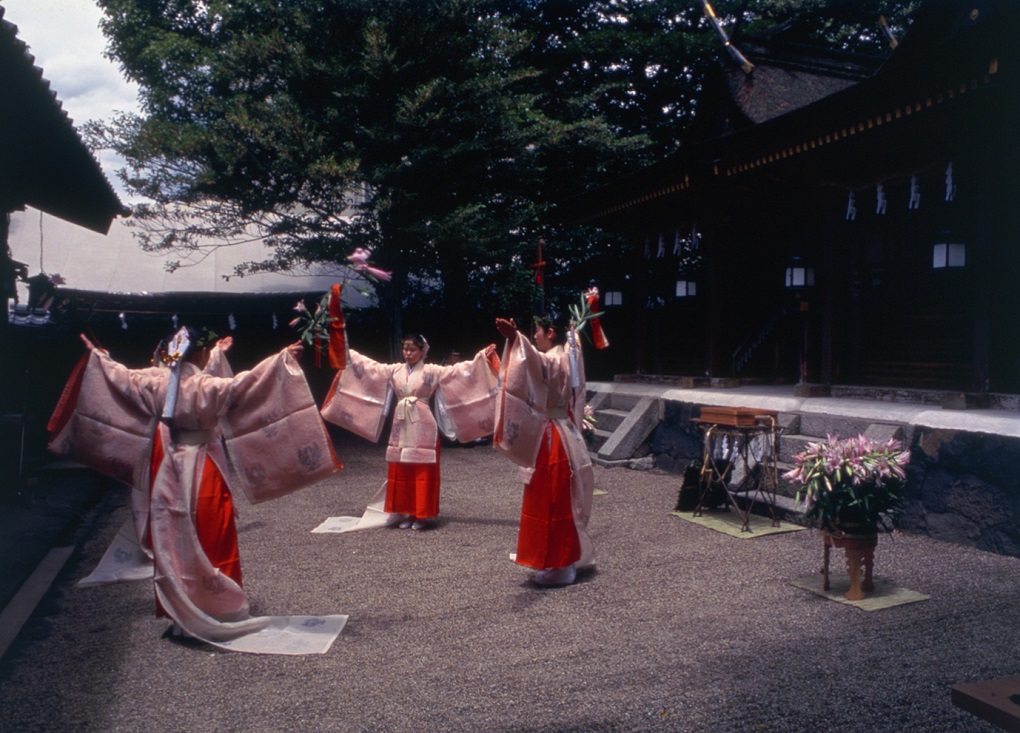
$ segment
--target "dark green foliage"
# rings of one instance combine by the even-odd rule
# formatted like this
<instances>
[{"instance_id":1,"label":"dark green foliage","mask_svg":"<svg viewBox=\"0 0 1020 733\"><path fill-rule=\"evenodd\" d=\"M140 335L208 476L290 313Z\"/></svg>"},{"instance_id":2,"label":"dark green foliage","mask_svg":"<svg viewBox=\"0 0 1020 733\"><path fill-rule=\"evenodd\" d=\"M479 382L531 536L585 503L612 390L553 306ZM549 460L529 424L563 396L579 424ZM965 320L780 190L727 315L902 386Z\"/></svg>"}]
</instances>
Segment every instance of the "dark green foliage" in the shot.
<instances>
[{"instance_id":1,"label":"dark green foliage","mask_svg":"<svg viewBox=\"0 0 1020 733\"><path fill-rule=\"evenodd\" d=\"M156 252L193 252L215 243L268 236L267 257L241 266L237 275L325 262L340 266L355 247L372 248L376 265L394 272L393 282L378 288L399 333L401 312L416 318L462 319L466 330L500 312L526 315L540 298L529 266L539 236L547 239L549 299L572 302L591 276L592 263L623 250L619 243L596 231L554 229L556 202L623 175L676 150L694 114L703 71L723 50L704 22L701 2L655 0L195 0L99 0L109 54L141 89L143 116L125 115L107 126L91 125L87 131L93 146L114 148L127 160L123 176L131 191L149 200L135 214L144 225L143 246ZM778 23L808 10L816 19L814 32L839 43L862 34L848 2L775 2L719 2L720 15L746 7L748 27ZM864 16L881 7L909 4L866 2Z\"/></svg>"},{"instance_id":2,"label":"dark green foliage","mask_svg":"<svg viewBox=\"0 0 1020 733\"><path fill-rule=\"evenodd\" d=\"M885 54L889 47L889 39L880 25L880 19L884 18L894 36L902 38L909 22L910 16L921 3L917 0L772 0L744 3L739 0L714 3L717 12L731 12L743 5L748 5L743 27L748 33L761 32L768 34L783 30L791 40L859 54Z\"/></svg>"}]
</instances>

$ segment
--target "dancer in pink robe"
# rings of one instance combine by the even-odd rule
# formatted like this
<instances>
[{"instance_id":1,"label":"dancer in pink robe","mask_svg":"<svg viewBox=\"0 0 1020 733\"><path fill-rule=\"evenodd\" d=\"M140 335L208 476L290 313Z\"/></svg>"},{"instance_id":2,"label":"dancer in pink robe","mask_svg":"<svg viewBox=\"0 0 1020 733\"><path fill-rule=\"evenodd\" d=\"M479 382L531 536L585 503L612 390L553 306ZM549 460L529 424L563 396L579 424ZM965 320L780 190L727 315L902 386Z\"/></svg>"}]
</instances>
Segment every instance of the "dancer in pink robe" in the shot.
<instances>
[{"instance_id":1,"label":"dancer in pink robe","mask_svg":"<svg viewBox=\"0 0 1020 733\"><path fill-rule=\"evenodd\" d=\"M388 476L383 488L375 495L362 518L332 518L336 528L329 531L344 531L395 524L403 528L423 529L439 512L439 430L452 439L467 442L491 435L493 428L493 399L495 395L498 364L494 344L481 351L472 360L449 366L440 366L424 362L429 346L421 335L404 337L402 344L403 364L381 364L351 349L347 366L336 377L322 409L323 418L373 441L378 440L392 401L396 402L387 450ZM435 394L439 423L433 415L429 401Z\"/></svg>"},{"instance_id":2,"label":"dancer in pink robe","mask_svg":"<svg viewBox=\"0 0 1020 733\"><path fill-rule=\"evenodd\" d=\"M176 630L227 649L260 653L297 654L326 652L342 628L347 616L301 617L251 617L241 580L230 486L241 487L252 503L275 498L316 482L341 468L297 361L302 348L297 343L236 376L217 376L202 369L209 354L198 331L183 329L167 349L170 368L127 369L81 337L90 353L72 378L50 423L54 435L50 449L132 486L137 533L143 547L152 548L157 608L174 620Z\"/></svg>"},{"instance_id":3,"label":"dancer in pink robe","mask_svg":"<svg viewBox=\"0 0 1020 733\"><path fill-rule=\"evenodd\" d=\"M132 514L118 533L92 573L78 581L80 586L96 585L137 580L153 580L152 549L148 534L149 494L134 490L131 494ZM216 561L221 555L228 558L236 554L236 543L227 539L232 532L233 502L229 491L217 491L207 483L203 497L218 496L216 512L199 512L203 526L199 528L199 537L204 549L214 564L240 584L240 572L239 563L229 570L230 561ZM208 375L230 378L234 376L226 354L233 342L231 335L217 339L208 352L208 361L201 370ZM153 358L153 363L157 368L170 369L161 359L167 345L165 340L159 344ZM158 430L154 436L154 456L151 463L158 467L157 452L162 456L162 445ZM211 461L207 461L204 477L222 476ZM200 497L199 504L209 505L210 499ZM210 534L209 529L220 528ZM228 549L233 544L234 552Z\"/></svg>"},{"instance_id":4,"label":"dancer in pink robe","mask_svg":"<svg viewBox=\"0 0 1020 733\"><path fill-rule=\"evenodd\" d=\"M581 432L586 393L583 359L576 332L556 326L548 319L536 319L533 346L509 319L496 319L496 328L507 339L502 360L494 447L520 467L521 480L525 484L515 562L538 571L533 581L545 586L568 585L576 580L576 569L592 563L594 551L587 529L594 490L594 475L587 447Z\"/></svg>"}]
</instances>

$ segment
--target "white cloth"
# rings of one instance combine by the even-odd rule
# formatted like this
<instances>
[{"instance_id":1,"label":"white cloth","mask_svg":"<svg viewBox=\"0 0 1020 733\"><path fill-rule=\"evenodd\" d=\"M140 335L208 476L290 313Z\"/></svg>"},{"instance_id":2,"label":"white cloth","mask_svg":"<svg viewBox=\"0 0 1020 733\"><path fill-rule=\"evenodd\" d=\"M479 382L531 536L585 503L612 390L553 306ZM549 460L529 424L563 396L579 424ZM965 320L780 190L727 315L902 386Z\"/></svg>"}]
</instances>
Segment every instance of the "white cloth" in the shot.
<instances>
[{"instance_id":1,"label":"white cloth","mask_svg":"<svg viewBox=\"0 0 1020 733\"><path fill-rule=\"evenodd\" d=\"M140 547L135 530L133 519L129 517L123 524L94 570L87 576L78 581L78 585L85 586L140 580L151 580L153 576L153 564L151 556Z\"/></svg>"}]
</instances>

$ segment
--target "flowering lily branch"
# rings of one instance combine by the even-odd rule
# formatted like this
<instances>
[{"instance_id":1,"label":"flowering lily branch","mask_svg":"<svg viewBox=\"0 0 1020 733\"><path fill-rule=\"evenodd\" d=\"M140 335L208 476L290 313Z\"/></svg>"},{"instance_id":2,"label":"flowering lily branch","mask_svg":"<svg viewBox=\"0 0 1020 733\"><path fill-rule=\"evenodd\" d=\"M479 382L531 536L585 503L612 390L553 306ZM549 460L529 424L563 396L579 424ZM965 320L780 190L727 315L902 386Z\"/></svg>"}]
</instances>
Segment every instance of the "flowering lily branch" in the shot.
<instances>
[{"instance_id":1,"label":"flowering lily branch","mask_svg":"<svg viewBox=\"0 0 1020 733\"><path fill-rule=\"evenodd\" d=\"M905 467L910 462L910 452L904 449L901 441L893 439L881 444L864 436L841 440L830 434L825 442L808 443L806 450L794 457L795 468L783 475L784 479L800 485L795 499L803 508L804 516L817 522L824 528L835 529L838 524L848 522L860 523L873 527L883 520L881 515L899 508L902 502L902 487L906 479Z\"/></svg>"}]
</instances>

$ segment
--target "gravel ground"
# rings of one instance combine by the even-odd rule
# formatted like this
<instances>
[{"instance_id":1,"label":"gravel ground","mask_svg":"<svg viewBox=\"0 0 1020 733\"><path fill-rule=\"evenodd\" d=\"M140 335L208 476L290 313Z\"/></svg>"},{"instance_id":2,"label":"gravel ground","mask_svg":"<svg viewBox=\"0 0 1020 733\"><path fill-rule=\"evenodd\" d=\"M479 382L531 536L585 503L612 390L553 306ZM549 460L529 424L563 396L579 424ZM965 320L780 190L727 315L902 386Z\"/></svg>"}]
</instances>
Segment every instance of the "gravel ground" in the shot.
<instances>
[{"instance_id":1,"label":"gravel ground","mask_svg":"<svg viewBox=\"0 0 1020 733\"><path fill-rule=\"evenodd\" d=\"M508 561L514 548L521 489L512 466L486 446L444 449L441 522L429 531L389 529L334 535L310 533L327 515L358 514L385 475L382 447L347 437L337 446L347 468L329 480L280 500L252 507L239 499L240 542L246 588L255 614L349 614L351 620L328 654L303 658L227 653L167 635L169 622L154 618L151 583L141 582L79 589L74 583L92 569L126 515L124 491L114 489L96 507L71 559L0 665L0 731L85 732L471 731L914 732L978 733L999 730L950 704L951 684L1020 673L1020 630L1016 609L1020 560L899 533L880 538L875 575L930 596L931 600L870 613L821 598L786 582L819 571L822 536L806 531L741 540L671 517L680 477L665 473L596 468L597 495L590 526L598 558L573 586L547 590L531 584L529 571Z\"/></svg>"}]
</instances>

